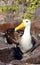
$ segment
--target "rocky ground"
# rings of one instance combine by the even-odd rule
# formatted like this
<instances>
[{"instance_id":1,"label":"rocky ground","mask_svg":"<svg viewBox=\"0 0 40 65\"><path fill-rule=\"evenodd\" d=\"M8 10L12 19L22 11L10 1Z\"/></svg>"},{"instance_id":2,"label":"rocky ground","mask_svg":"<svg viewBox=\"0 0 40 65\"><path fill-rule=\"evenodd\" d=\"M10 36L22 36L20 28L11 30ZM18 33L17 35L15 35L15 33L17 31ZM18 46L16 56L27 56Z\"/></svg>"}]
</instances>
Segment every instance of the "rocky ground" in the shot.
<instances>
[{"instance_id":1,"label":"rocky ground","mask_svg":"<svg viewBox=\"0 0 40 65\"><path fill-rule=\"evenodd\" d=\"M40 64L40 38L38 39L38 41L35 40L36 41L36 45L35 46L37 47L31 53L25 53L25 54L23 54L20 52L20 50L18 50L18 48L16 47L16 44L14 44L14 42L12 42L12 44L8 44L8 43L6 39L2 34L2 32L0 32L0 65L31 65L32 64L32 65L37 65L37 64ZM7 33L10 36L11 35L11 37L13 37L13 34L11 33L10 34ZM20 30L19 33L17 32L18 34L20 33ZM22 30L21 32L23 32ZM9 40L10 40L10 37ZM11 34L12 34L12 35ZM15 39L15 38L14 38ZM12 40L11 41L12 41ZM16 41L16 40L15 40ZM37 46L36 45L37 45ZM16 48L15 48L16 47Z\"/></svg>"}]
</instances>

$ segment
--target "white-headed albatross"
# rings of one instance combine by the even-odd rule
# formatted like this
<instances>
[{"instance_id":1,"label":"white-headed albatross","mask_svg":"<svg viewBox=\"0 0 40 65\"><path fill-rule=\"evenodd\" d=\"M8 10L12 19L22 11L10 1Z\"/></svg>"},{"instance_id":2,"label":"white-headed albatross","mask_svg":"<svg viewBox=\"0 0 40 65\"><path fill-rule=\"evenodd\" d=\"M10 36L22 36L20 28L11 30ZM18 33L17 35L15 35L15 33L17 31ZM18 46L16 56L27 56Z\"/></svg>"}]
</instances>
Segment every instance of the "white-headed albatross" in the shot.
<instances>
[{"instance_id":1,"label":"white-headed albatross","mask_svg":"<svg viewBox=\"0 0 40 65\"><path fill-rule=\"evenodd\" d=\"M24 29L24 33L19 40L19 47L23 53L24 53L29 50L33 47L32 40L30 32L31 25L31 21L27 19L24 19L22 23L18 26L15 28L15 31L22 29L24 26L25 28Z\"/></svg>"}]
</instances>

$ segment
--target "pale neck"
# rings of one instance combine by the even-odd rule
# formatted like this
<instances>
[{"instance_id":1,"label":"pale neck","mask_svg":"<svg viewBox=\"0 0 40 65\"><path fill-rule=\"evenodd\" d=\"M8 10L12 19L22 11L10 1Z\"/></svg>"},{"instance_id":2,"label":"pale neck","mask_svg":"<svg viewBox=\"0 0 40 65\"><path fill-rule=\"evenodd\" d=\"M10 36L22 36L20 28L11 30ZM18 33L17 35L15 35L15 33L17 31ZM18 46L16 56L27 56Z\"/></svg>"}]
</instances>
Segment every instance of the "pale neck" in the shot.
<instances>
[{"instance_id":1,"label":"pale neck","mask_svg":"<svg viewBox=\"0 0 40 65\"><path fill-rule=\"evenodd\" d=\"M32 26L28 26L26 27L25 27L24 31L24 35L30 35L30 27Z\"/></svg>"}]
</instances>

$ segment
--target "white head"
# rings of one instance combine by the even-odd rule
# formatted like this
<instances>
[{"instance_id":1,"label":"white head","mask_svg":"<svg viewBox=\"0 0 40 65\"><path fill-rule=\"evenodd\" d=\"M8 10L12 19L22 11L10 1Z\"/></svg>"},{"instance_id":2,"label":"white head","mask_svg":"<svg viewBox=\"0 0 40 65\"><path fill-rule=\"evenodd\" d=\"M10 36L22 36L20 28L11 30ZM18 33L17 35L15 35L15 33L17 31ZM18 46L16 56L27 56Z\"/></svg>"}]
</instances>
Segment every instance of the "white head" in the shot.
<instances>
[{"instance_id":1,"label":"white head","mask_svg":"<svg viewBox=\"0 0 40 65\"><path fill-rule=\"evenodd\" d=\"M24 19L23 21L24 23L25 28L26 27L31 25L31 21L28 19Z\"/></svg>"}]
</instances>

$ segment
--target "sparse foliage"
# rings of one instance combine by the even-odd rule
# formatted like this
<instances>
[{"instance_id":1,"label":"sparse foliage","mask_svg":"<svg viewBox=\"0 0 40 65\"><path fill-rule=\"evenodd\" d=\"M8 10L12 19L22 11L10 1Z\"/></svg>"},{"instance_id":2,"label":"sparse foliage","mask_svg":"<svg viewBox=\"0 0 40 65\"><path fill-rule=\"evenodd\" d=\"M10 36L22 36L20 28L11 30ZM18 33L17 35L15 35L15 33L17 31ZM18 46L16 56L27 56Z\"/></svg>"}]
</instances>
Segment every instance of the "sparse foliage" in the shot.
<instances>
[{"instance_id":1,"label":"sparse foliage","mask_svg":"<svg viewBox=\"0 0 40 65\"><path fill-rule=\"evenodd\" d=\"M38 6L40 6L40 0L16 0L12 2L12 4L10 8L7 4L6 4L1 7L0 7L0 13L1 11L5 11L5 10L13 10L13 11L17 12L18 9L18 10L20 5L25 4L24 6L24 12L20 14L20 19L23 19L23 18L29 18L29 19L33 19L34 17L33 17L34 9L37 8ZM4 1L4 0L3 0ZM25 3L26 3L26 4Z\"/></svg>"}]
</instances>

